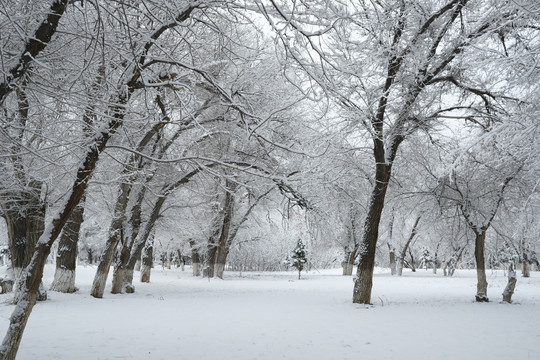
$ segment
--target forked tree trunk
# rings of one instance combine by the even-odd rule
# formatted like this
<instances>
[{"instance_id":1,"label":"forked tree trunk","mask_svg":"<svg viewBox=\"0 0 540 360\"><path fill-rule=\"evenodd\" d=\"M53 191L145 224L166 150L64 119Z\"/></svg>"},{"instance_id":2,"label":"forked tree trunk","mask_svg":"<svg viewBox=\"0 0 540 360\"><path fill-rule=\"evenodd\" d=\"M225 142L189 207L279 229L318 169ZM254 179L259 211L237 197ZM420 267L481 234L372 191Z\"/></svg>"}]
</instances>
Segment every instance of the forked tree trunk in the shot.
<instances>
[{"instance_id":1,"label":"forked tree trunk","mask_svg":"<svg viewBox=\"0 0 540 360\"><path fill-rule=\"evenodd\" d=\"M140 230L141 224L141 210L143 201L146 193L146 187L144 187L138 192L135 204L131 209L131 214L129 218L129 223L127 227L131 230L129 234L126 234L125 240L122 244L120 256L114 268L111 293L114 294L119 293L123 293L127 286L132 293L134 290L132 283L134 268L137 262L141 257L139 251L133 261L131 265L130 261L130 257L132 249Z\"/></svg>"},{"instance_id":2,"label":"forked tree trunk","mask_svg":"<svg viewBox=\"0 0 540 360\"><path fill-rule=\"evenodd\" d=\"M115 268L116 274L113 278L113 290L120 292L129 287L130 292L134 292L133 279L134 269L135 265L140 258L145 245L153 231L156 223L159 218L162 208L169 195L182 185L188 183L194 176L200 172L201 168L196 168L185 175L176 182L164 186L161 190L161 194L155 202L149 217L144 227L143 231L139 234L140 220L140 209L134 208L135 216L131 218L139 220L132 220L135 230L132 235L137 236L132 241L132 245L126 247L126 255L120 259L119 265ZM171 255L167 254L167 266L170 270L171 259ZM138 206L142 203L142 199L145 193L139 193Z\"/></svg>"},{"instance_id":3,"label":"forked tree trunk","mask_svg":"<svg viewBox=\"0 0 540 360\"><path fill-rule=\"evenodd\" d=\"M397 274L398 276L402 276L404 264L407 253L410 249L410 246L418 231L418 226L421 216L417 216L410 233L409 236L398 257L396 266ZM413 264L412 263L412 268L413 272L415 271L414 264L414 259L412 259ZM412 258L412 253L410 257Z\"/></svg>"},{"instance_id":4,"label":"forked tree trunk","mask_svg":"<svg viewBox=\"0 0 540 360\"><path fill-rule=\"evenodd\" d=\"M237 184L227 179L226 186L228 190L227 196L230 198L225 201L226 210L223 222L222 231L220 237L220 244L217 256L216 269L216 276L222 279L230 249L234 240L235 240L239 230L243 224L249 219L251 213L261 199L268 195L273 190L273 186L265 192L260 194L256 199L250 201L248 208L240 219L233 224L232 220L234 212L234 201L235 197L234 192L237 188Z\"/></svg>"},{"instance_id":5,"label":"forked tree trunk","mask_svg":"<svg viewBox=\"0 0 540 360\"><path fill-rule=\"evenodd\" d=\"M109 235L94 280L91 292L92 297L102 298L104 293L106 283L111 264L118 245L122 240L128 202L133 186L132 178L129 178L126 182L122 183L117 198L113 218L109 231ZM168 122L168 118L166 116L164 120L154 125L139 142L136 151L141 152L145 149L152 139ZM135 153L130 156L128 163L124 167L122 171L122 176L128 177L134 170L142 167L144 163L139 161L141 156ZM125 271L120 271L123 277Z\"/></svg>"},{"instance_id":6,"label":"forked tree trunk","mask_svg":"<svg viewBox=\"0 0 540 360\"><path fill-rule=\"evenodd\" d=\"M115 253L119 243L121 242L123 234L123 224L125 217L125 213L127 206L130 192L132 188L130 183L124 183L120 184L120 190L117 197L112 222L109 229L109 234L97 269L95 274L91 291L91 296L98 298L102 298L104 293L107 279L113 259Z\"/></svg>"}]
</instances>

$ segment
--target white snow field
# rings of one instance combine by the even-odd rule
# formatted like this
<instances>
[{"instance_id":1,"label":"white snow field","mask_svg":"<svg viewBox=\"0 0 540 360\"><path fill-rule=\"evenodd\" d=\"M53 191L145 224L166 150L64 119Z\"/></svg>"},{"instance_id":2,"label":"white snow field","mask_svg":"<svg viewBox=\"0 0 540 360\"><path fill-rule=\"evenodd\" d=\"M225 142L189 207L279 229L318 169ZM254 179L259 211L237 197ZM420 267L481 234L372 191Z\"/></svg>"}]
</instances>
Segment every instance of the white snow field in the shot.
<instances>
[{"instance_id":1,"label":"white snow field","mask_svg":"<svg viewBox=\"0 0 540 360\"><path fill-rule=\"evenodd\" d=\"M226 360L263 359L362 359L389 360L393 359L478 360L540 359L540 272L532 272L530 279L519 276L513 305L499 303L507 279L502 271L488 272L490 303L474 303L476 280L474 271L460 270L451 278L421 270L415 273L405 270L403 277L391 277L385 269L378 269L375 276L372 299L375 306L363 306L351 303L353 279L339 275L341 270L310 271L298 282L295 272L275 273L226 273L226 280L193 278L189 271L154 269L150 284L135 283L137 293L112 295L107 291L103 299L95 299L88 295L96 267L78 267L77 282L80 289L76 294L49 293L49 300L36 305L28 323L17 359L101 359L189 359L193 360L220 359ZM4 336L13 307L9 303L10 295L0 295L0 328ZM51 283L54 267L48 264L44 278L46 286Z\"/></svg>"}]
</instances>

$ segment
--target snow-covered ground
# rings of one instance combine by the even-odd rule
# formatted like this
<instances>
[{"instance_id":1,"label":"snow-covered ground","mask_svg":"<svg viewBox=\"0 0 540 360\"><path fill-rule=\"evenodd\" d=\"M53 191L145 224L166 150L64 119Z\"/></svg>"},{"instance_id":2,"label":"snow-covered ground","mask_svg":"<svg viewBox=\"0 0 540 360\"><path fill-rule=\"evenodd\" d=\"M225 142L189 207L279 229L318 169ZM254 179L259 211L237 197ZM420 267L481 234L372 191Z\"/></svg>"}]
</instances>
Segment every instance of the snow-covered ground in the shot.
<instances>
[{"instance_id":1,"label":"snow-covered ground","mask_svg":"<svg viewBox=\"0 0 540 360\"><path fill-rule=\"evenodd\" d=\"M512 304L499 304L506 280L502 271L488 273L490 303L473 303L476 286L475 271L458 270L452 278L421 270L414 274L406 270L403 277L392 277L384 270L378 270L374 280L373 297L374 307L352 304L352 278L340 276L340 270L310 271L298 282L295 272L277 273L226 273L226 280L193 278L189 271L154 269L150 284L135 283L136 294L111 295L108 291L103 299L94 299L89 294L95 267L79 267L77 277L79 292L72 294L49 292L49 300L36 305L30 319L19 350L18 359L191 359L195 360L216 359L311 359L377 359L426 359L477 360L540 359L540 272L533 272L530 278L519 277ZM8 303L9 295L0 295L0 337L4 335L13 306ZM44 279L47 286L51 283L54 267L48 265Z\"/></svg>"}]
</instances>

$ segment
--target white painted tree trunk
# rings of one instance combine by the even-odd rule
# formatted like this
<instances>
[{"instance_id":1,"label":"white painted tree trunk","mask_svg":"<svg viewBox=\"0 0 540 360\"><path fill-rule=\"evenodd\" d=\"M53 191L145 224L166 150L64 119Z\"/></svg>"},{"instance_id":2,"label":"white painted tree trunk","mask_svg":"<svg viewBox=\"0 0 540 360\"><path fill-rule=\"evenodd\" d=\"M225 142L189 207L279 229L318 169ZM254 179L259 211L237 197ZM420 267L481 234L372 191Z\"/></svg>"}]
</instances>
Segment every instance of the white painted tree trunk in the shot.
<instances>
[{"instance_id":1,"label":"white painted tree trunk","mask_svg":"<svg viewBox=\"0 0 540 360\"><path fill-rule=\"evenodd\" d=\"M517 278L516 273L514 269L513 264L510 264L510 266L508 270L508 282L506 287L502 295L503 295L503 302L511 303L512 302L511 298L514 292L515 286L517 282Z\"/></svg>"},{"instance_id":2,"label":"white painted tree trunk","mask_svg":"<svg viewBox=\"0 0 540 360\"><path fill-rule=\"evenodd\" d=\"M193 262L192 265L193 276L200 276L201 274L201 263L199 262Z\"/></svg>"},{"instance_id":3,"label":"white painted tree trunk","mask_svg":"<svg viewBox=\"0 0 540 360\"><path fill-rule=\"evenodd\" d=\"M151 272L151 266L149 265L144 264L141 266L140 281L144 283L148 283L150 282Z\"/></svg>"},{"instance_id":4,"label":"white painted tree trunk","mask_svg":"<svg viewBox=\"0 0 540 360\"><path fill-rule=\"evenodd\" d=\"M76 272L72 270L57 268L55 274L54 280L49 290L62 292L67 293L72 293L78 290L75 286L75 276Z\"/></svg>"},{"instance_id":5,"label":"white painted tree trunk","mask_svg":"<svg viewBox=\"0 0 540 360\"><path fill-rule=\"evenodd\" d=\"M343 266L343 275L346 276L351 276L353 272L354 266L354 264L350 264L349 262L344 262L342 266Z\"/></svg>"},{"instance_id":6,"label":"white painted tree trunk","mask_svg":"<svg viewBox=\"0 0 540 360\"><path fill-rule=\"evenodd\" d=\"M403 261L401 257L398 257L396 260L396 273L398 276L402 276L403 270Z\"/></svg>"},{"instance_id":7,"label":"white painted tree trunk","mask_svg":"<svg viewBox=\"0 0 540 360\"><path fill-rule=\"evenodd\" d=\"M218 278L223 279L224 274L225 264L220 263L216 263L214 266L214 268L215 274Z\"/></svg>"}]
</instances>

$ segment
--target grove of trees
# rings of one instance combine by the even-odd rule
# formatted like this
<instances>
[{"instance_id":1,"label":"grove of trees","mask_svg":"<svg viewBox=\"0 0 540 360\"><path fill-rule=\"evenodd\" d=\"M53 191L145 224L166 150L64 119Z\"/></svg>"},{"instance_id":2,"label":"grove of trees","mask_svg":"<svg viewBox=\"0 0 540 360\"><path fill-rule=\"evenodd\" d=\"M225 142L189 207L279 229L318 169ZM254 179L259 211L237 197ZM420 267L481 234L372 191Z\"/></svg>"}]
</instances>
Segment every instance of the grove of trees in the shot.
<instances>
[{"instance_id":1,"label":"grove of trees","mask_svg":"<svg viewBox=\"0 0 540 360\"><path fill-rule=\"evenodd\" d=\"M486 269L520 265L524 277L537 266L540 247L539 147L540 89L540 4L533 0L301 0L85 0L55 0L32 2L7 0L0 7L0 206L3 249L0 258L8 263L11 272L0 283L4 292L12 282L15 308L0 350L0 359L14 359L33 305L48 297L41 280L46 261L55 261L56 269L51 291L76 292L76 263L83 261L97 266L91 296L103 298L107 281L112 278L112 293L134 292L134 272L141 266L141 281L149 282L152 266L190 263L193 275L223 278L225 270L285 270L284 259L296 245L304 255L296 270L342 266L344 275L350 275L357 264L352 302L370 304L374 266L390 267L392 274L403 275L403 268L440 270L451 276L458 267L476 268L478 280L476 301L488 302Z\"/></svg>"}]
</instances>

